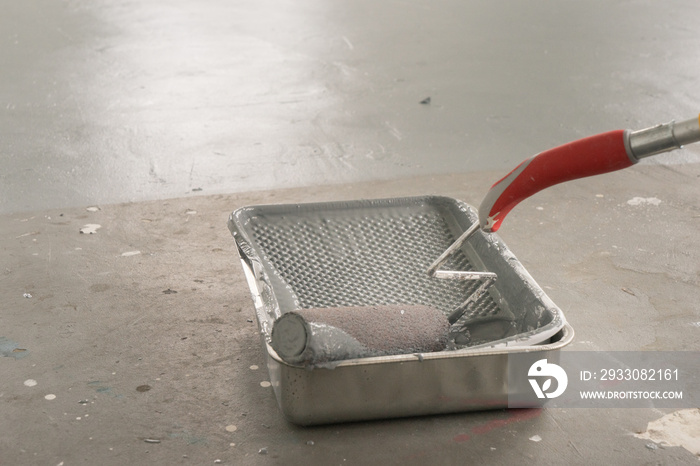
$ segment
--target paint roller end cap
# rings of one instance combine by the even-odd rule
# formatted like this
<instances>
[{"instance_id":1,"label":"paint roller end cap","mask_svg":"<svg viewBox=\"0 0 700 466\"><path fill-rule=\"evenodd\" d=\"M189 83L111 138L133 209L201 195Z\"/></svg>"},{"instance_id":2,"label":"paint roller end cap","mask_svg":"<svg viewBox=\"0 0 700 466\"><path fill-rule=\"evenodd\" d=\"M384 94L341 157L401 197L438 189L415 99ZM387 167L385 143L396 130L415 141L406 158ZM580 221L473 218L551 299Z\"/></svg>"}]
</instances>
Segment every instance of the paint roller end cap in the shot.
<instances>
[{"instance_id":1,"label":"paint roller end cap","mask_svg":"<svg viewBox=\"0 0 700 466\"><path fill-rule=\"evenodd\" d=\"M271 336L271 345L281 358L286 360L296 358L302 354L306 348L308 339L308 333L305 321L302 317L295 313L291 312L284 314L277 319L274 324Z\"/></svg>"}]
</instances>

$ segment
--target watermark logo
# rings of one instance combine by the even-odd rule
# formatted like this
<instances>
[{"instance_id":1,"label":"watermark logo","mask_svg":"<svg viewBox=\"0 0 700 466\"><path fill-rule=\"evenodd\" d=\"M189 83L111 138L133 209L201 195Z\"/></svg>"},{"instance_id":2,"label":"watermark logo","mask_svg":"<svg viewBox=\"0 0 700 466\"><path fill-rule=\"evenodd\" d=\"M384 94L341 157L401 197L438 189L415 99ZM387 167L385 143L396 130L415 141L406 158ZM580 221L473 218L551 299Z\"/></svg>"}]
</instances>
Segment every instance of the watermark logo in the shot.
<instances>
[{"instance_id":1,"label":"watermark logo","mask_svg":"<svg viewBox=\"0 0 700 466\"><path fill-rule=\"evenodd\" d=\"M542 399L547 398L555 398L563 394L567 387L568 383L568 378L566 373L563 368L556 364L548 363L546 359L541 359L532 364L528 372L529 379L528 380L538 398ZM556 386L553 391L549 391L552 387L552 379L556 380ZM540 385L540 379L542 379L542 385Z\"/></svg>"}]
</instances>

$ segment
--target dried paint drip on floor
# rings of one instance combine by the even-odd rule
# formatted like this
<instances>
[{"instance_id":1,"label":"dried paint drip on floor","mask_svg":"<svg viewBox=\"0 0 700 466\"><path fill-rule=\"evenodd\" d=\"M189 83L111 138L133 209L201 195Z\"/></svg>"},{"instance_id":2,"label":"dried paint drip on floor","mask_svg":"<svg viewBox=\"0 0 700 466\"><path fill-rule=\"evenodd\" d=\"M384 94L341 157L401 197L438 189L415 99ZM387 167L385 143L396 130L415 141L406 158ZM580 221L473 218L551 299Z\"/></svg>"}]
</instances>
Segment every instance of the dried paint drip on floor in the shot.
<instances>
[{"instance_id":1,"label":"dried paint drip on floor","mask_svg":"<svg viewBox=\"0 0 700 466\"><path fill-rule=\"evenodd\" d=\"M697 456L700 456L700 408L681 410L668 414L654 421L649 422L646 431L642 433L635 434L635 437L645 440L650 440L663 446L675 447L679 446L684 448Z\"/></svg>"},{"instance_id":2,"label":"dried paint drip on floor","mask_svg":"<svg viewBox=\"0 0 700 466\"><path fill-rule=\"evenodd\" d=\"M81 234L95 234L101 227L101 225L97 224L86 224L79 230Z\"/></svg>"},{"instance_id":3,"label":"dried paint drip on floor","mask_svg":"<svg viewBox=\"0 0 700 466\"><path fill-rule=\"evenodd\" d=\"M634 206L651 205L656 206L660 205L662 201L655 197L644 198L642 197L635 197L627 201L627 205Z\"/></svg>"}]
</instances>

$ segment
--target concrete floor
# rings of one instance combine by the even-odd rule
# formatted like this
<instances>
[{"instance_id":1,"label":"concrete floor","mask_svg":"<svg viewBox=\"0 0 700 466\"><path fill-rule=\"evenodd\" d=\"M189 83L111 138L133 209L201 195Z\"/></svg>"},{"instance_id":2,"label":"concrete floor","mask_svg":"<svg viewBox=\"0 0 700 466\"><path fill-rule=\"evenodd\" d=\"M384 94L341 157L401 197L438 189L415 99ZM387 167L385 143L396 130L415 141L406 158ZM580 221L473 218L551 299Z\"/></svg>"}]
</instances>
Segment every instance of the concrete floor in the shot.
<instances>
[{"instance_id":1,"label":"concrete floor","mask_svg":"<svg viewBox=\"0 0 700 466\"><path fill-rule=\"evenodd\" d=\"M695 2L527 2L504 11L490 2L357 2L333 5L322 2L89 2L1 2L0 71L0 236L3 240L0 279L0 464L273 464L511 464L536 461L542 464L697 464L697 456L682 448L657 446L633 436L667 411L647 409L574 409L508 410L306 428L291 425L280 416L266 373L251 301L226 222L229 212L244 205L442 193L477 205L491 184L525 156L569 140L618 127L640 128L659 122L692 117L700 108L696 78L700 71L700 5ZM535 279L564 311L577 336L568 349L611 350L698 350L700 253L700 148L691 147L628 170L553 187L522 203L511 213L499 233ZM633 197L657 198L661 203L628 204ZM88 223L102 226L93 234L79 234Z\"/></svg>"},{"instance_id":2,"label":"concrete floor","mask_svg":"<svg viewBox=\"0 0 700 466\"><path fill-rule=\"evenodd\" d=\"M700 107L696 81L700 70L700 35L696 34L700 7L694 0L652 1L546 1L514 2L505 9L488 1L374 2L365 0L330 4L317 1L111 1L75 2L0 0L0 126L3 135L0 156L0 213L179 197L194 194L242 192L493 169L506 171L530 155L574 139L617 128L641 129L652 124L693 117ZM667 162L700 162L700 151L692 150L661 158ZM418 103L431 96L430 106Z\"/></svg>"}]
</instances>

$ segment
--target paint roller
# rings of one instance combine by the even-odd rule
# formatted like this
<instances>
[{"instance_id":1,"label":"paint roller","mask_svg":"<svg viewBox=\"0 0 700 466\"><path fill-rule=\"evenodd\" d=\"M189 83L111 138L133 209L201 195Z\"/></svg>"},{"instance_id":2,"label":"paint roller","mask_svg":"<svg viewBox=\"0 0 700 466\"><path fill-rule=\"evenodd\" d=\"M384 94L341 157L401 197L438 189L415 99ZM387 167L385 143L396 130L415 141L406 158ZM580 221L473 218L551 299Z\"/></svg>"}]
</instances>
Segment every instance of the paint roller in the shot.
<instances>
[{"instance_id":1,"label":"paint roller","mask_svg":"<svg viewBox=\"0 0 700 466\"><path fill-rule=\"evenodd\" d=\"M459 306L449 316L434 307L423 305L384 305L301 309L285 313L275 320L271 335L271 346L285 362L299 365L316 366L340 360L403 354L419 354L446 350L450 328L473 306L478 302L496 280L496 274L490 272L478 273L470 272L472 279L483 279L481 285ZM466 279L464 274L458 279Z\"/></svg>"},{"instance_id":2,"label":"paint roller","mask_svg":"<svg viewBox=\"0 0 700 466\"><path fill-rule=\"evenodd\" d=\"M446 348L450 323L444 313L432 307L421 305L375 305L368 306L300 309L282 314L274 323L271 335L271 346L284 361L292 364L314 366L340 360L369 357L441 351Z\"/></svg>"}]
</instances>

